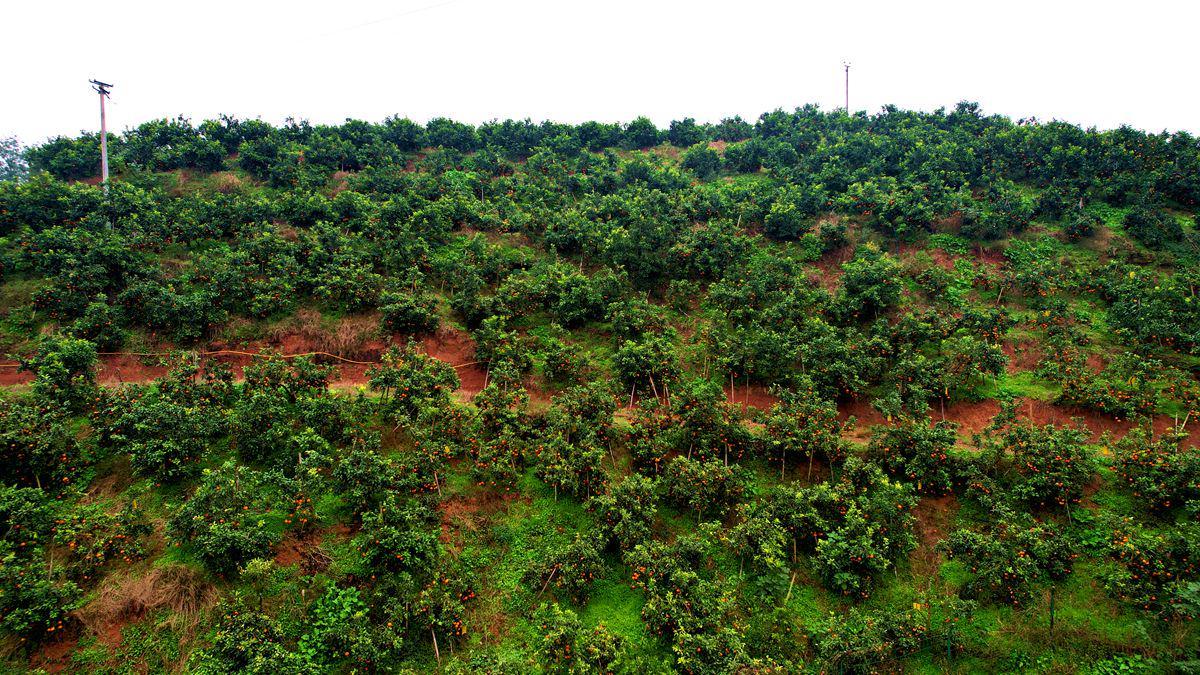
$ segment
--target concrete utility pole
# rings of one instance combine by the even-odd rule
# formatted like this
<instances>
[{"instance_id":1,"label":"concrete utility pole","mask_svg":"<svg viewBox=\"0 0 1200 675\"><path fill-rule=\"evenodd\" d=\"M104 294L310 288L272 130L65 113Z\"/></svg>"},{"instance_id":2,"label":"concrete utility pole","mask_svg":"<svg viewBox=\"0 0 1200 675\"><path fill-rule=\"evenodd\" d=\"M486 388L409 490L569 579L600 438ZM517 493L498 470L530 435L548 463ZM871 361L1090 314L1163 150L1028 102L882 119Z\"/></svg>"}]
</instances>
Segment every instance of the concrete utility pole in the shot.
<instances>
[{"instance_id":1,"label":"concrete utility pole","mask_svg":"<svg viewBox=\"0 0 1200 675\"><path fill-rule=\"evenodd\" d=\"M93 79L89 80L93 88L100 96L101 132L100 138L101 148L101 179L102 185L106 191L109 177L107 149L106 109L105 100L110 94L110 90L113 85Z\"/></svg>"},{"instance_id":2,"label":"concrete utility pole","mask_svg":"<svg viewBox=\"0 0 1200 675\"><path fill-rule=\"evenodd\" d=\"M849 115L849 72L851 64L847 61L843 61L843 64L845 72L845 107L844 109L847 115Z\"/></svg>"}]
</instances>

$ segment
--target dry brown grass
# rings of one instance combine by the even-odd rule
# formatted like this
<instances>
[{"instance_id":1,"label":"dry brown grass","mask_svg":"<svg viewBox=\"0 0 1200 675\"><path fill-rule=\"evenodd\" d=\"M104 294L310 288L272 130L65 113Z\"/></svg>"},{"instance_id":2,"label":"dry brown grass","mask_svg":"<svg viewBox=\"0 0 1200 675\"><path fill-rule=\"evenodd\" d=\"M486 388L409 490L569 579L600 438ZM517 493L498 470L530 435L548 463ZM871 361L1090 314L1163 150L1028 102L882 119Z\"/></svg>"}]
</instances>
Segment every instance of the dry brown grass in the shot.
<instances>
[{"instance_id":1,"label":"dry brown grass","mask_svg":"<svg viewBox=\"0 0 1200 675\"><path fill-rule=\"evenodd\" d=\"M270 341L276 343L287 353L297 353L311 351L322 351L348 358L364 357L370 342L379 339L379 317L377 313L350 316L342 318L331 328L327 327L319 312L308 309L300 309L296 314L274 327L267 336Z\"/></svg>"},{"instance_id":2,"label":"dry brown grass","mask_svg":"<svg viewBox=\"0 0 1200 675\"><path fill-rule=\"evenodd\" d=\"M86 629L100 636L111 635L116 627L119 636L119 627L162 609L168 610L162 625L188 635L196 628L204 611L216 603L218 595L216 589L194 570L184 566L175 565L152 569L141 575L131 573L110 576L97 590L95 598L75 614Z\"/></svg>"},{"instance_id":3,"label":"dry brown grass","mask_svg":"<svg viewBox=\"0 0 1200 675\"><path fill-rule=\"evenodd\" d=\"M244 182L236 173L226 171L213 174L212 179L213 189L220 193L227 194L241 192L245 187Z\"/></svg>"}]
</instances>

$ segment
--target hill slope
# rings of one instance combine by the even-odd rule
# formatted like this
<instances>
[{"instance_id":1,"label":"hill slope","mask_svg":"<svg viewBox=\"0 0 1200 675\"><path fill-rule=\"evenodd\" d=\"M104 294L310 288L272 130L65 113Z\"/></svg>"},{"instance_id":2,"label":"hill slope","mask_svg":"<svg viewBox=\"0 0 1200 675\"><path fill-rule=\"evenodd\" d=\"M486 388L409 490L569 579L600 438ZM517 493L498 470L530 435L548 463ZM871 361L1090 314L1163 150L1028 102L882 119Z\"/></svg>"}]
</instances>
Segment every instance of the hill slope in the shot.
<instances>
[{"instance_id":1,"label":"hill slope","mask_svg":"<svg viewBox=\"0 0 1200 675\"><path fill-rule=\"evenodd\" d=\"M964 103L948 114L894 110L850 117L809 107L746 121L559 125L508 121L473 127L448 120L272 126L256 121L155 121L109 139L116 176L106 191L95 185L96 137L60 138L30 151L31 179L0 183L2 394L0 626L12 668L53 671L348 672L352 670L530 672L1063 671L1172 670L1196 653L1200 599L1200 452L1194 447L1200 396L1200 302L1196 302L1200 145L1190 135L1084 130L1065 123L1013 123Z\"/></svg>"}]
</instances>

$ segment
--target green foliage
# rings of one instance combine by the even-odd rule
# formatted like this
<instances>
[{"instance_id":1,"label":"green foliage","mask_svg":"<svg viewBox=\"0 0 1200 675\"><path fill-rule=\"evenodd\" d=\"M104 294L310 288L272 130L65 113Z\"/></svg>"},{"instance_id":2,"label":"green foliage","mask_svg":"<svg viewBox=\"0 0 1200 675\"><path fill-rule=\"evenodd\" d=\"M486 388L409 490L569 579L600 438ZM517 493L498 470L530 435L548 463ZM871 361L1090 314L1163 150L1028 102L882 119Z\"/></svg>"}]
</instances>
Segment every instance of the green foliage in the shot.
<instances>
[{"instance_id":1,"label":"green foliage","mask_svg":"<svg viewBox=\"0 0 1200 675\"><path fill-rule=\"evenodd\" d=\"M411 334L432 332L437 329L439 322L435 300L432 296L403 293L384 293L380 300L380 310L384 331Z\"/></svg>"},{"instance_id":2,"label":"green foliage","mask_svg":"<svg viewBox=\"0 0 1200 675\"><path fill-rule=\"evenodd\" d=\"M0 627L9 633L21 636L22 641L40 643L66 628L70 620L69 614L81 604L83 591L72 581L60 581L49 577L41 563L21 559L10 543L4 542L0 547ZM42 549L34 549L31 553L38 554Z\"/></svg>"},{"instance_id":3,"label":"green foliage","mask_svg":"<svg viewBox=\"0 0 1200 675\"><path fill-rule=\"evenodd\" d=\"M1011 496L1034 506L1060 505L1068 508L1082 498L1085 486L1091 481L1095 471L1095 461L1085 446L1089 436L1086 432L1070 426L1058 427L1052 424L1043 426L1025 423L1011 426L997 441L996 449L1010 459L1009 467L1012 474Z\"/></svg>"},{"instance_id":4,"label":"green foliage","mask_svg":"<svg viewBox=\"0 0 1200 675\"><path fill-rule=\"evenodd\" d=\"M1166 514L1183 509L1200 519L1200 451L1194 446L1184 447L1183 442L1186 436L1181 429L1173 429L1156 439L1152 438L1151 430L1143 426L1133 430L1114 445L1113 450L1116 460L1115 468L1121 481L1127 489L1153 513Z\"/></svg>"},{"instance_id":5,"label":"green foliage","mask_svg":"<svg viewBox=\"0 0 1200 675\"><path fill-rule=\"evenodd\" d=\"M841 288L835 301L839 314L850 319L860 319L872 318L894 306L900 300L899 266L892 257L874 248L864 247L858 251L853 259L842 266L844 271Z\"/></svg>"},{"instance_id":6,"label":"green foliage","mask_svg":"<svg viewBox=\"0 0 1200 675\"><path fill-rule=\"evenodd\" d=\"M698 522L704 515L719 516L737 503L744 493L746 478L738 467L730 467L715 459L707 460L696 460L680 456L667 463L662 479L666 499L672 503L695 512Z\"/></svg>"},{"instance_id":7,"label":"green foliage","mask_svg":"<svg viewBox=\"0 0 1200 675\"><path fill-rule=\"evenodd\" d=\"M0 183L0 338L33 375L13 373L0 410L0 618L12 669L60 666L37 651L48 637L85 635L67 667L104 673L130 669L212 672L740 672L1186 668L1197 645L1196 454L1169 431L1094 440L1098 416L1200 415L1194 212L1200 200L1200 147L1190 135L1010 120L967 102L928 114L888 106L869 116L806 106L746 120L560 124L527 120L345 123L155 120L109 137L114 179L100 190L96 135L52 140L29 151L33 175ZM364 391L344 390L365 369L276 356L242 361L243 383L214 360L179 359L155 382L106 386L131 372L107 351L160 352L170 344L249 351L269 344L372 362ZM1088 431L1017 423L1026 403L1039 422L1061 414L1053 405L1088 408ZM845 412L869 401L889 423L858 431ZM120 647L86 637L113 615L124 625ZM429 357L418 343L391 348L392 337L437 332ZM1056 601L1054 637L1047 637L1045 594ZM1114 645L1145 657L1114 661ZM159 570L203 566L183 579Z\"/></svg>"},{"instance_id":8,"label":"green foliage","mask_svg":"<svg viewBox=\"0 0 1200 675\"><path fill-rule=\"evenodd\" d=\"M943 544L951 558L962 560L968 567L971 577L960 590L964 597L1021 606L1030 602L1035 585L1046 583L1053 584L1061 582L1071 573L1077 553L1070 539L1052 524L1036 522L1004 510L993 514L994 522L989 531L981 532L963 529L952 532Z\"/></svg>"},{"instance_id":9,"label":"green foliage","mask_svg":"<svg viewBox=\"0 0 1200 675\"><path fill-rule=\"evenodd\" d=\"M614 357L615 370L624 384L633 388L641 388L644 393L648 388L652 390L676 375L678 371L673 343L676 337L674 329L669 329L657 335L644 336L637 341L626 340L617 351Z\"/></svg>"},{"instance_id":10,"label":"green foliage","mask_svg":"<svg viewBox=\"0 0 1200 675\"><path fill-rule=\"evenodd\" d=\"M98 359L95 345L87 340L67 337L45 337L39 341L37 351L31 358L21 360L21 368L34 373L34 393L47 401L68 406L77 411L85 406L93 395L95 384L95 366Z\"/></svg>"},{"instance_id":11,"label":"green foliage","mask_svg":"<svg viewBox=\"0 0 1200 675\"><path fill-rule=\"evenodd\" d=\"M611 486L606 493L596 495L587 503L588 509L594 513L603 539L607 542L616 544L621 551L628 551L638 544L645 542L651 535L657 511L657 497L654 480L634 473L622 481Z\"/></svg>"},{"instance_id":12,"label":"green foliage","mask_svg":"<svg viewBox=\"0 0 1200 675\"><path fill-rule=\"evenodd\" d=\"M366 374L371 389L381 393L381 405L393 414L405 419L415 419L424 409L444 410L450 406L452 392L459 387L460 381L453 366L426 355L412 342L403 348L391 347L381 357L379 365L368 369Z\"/></svg>"},{"instance_id":13,"label":"green foliage","mask_svg":"<svg viewBox=\"0 0 1200 675\"><path fill-rule=\"evenodd\" d=\"M194 654L190 663L196 672L215 675L219 673L239 672L260 675L275 673L290 675L306 672L306 665L302 656L289 650L284 643L285 638L276 622L269 616L259 611L247 611L227 606L223 610L213 633L210 646Z\"/></svg>"},{"instance_id":14,"label":"green foliage","mask_svg":"<svg viewBox=\"0 0 1200 675\"><path fill-rule=\"evenodd\" d=\"M770 458L779 460L781 476L785 475L788 459L807 458L810 476L813 459L819 455L825 463L831 463L845 455L845 450L841 437L848 424L839 423L836 405L831 401L824 400L809 384L797 391L781 391L781 401L772 406L766 420L765 448Z\"/></svg>"},{"instance_id":15,"label":"green foliage","mask_svg":"<svg viewBox=\"0 0 1200 675\"><path fill-rule=\"evenodd\" d=\"M267 556L279 537L267 526L266 519L272 507L272 494L277 491L272 477L228 462L214 470L205 470L199 487L167 523L167 538L176 545L189 544L199 560L214 573L232 575L248 561Z\"/></svg>"},{"instance_id":16,"label":"green foliage","mask_svg":"<svg viewBox=\"0 0 1200 675\"><path fill-rule=\"evenodd\" d=\"M625 662L624 645L620 637L612 634L601 624L590 630L583 627L574 611L560 607L557 603L543 604L534 615L542 638L538 650L541 662L548 673L614 673Z\"/></svg>"},{"instance_id":17,"label":"green foliage","mask_svg":"<svg viewBox=\"0 0 1200 675\"><path fill-rule=\"evenodd\" d=\"M569 600L579 605L585 604L594 581L603 575L604 562L601 556L602 542L593 536L577 534L570 543L558 549L549 551L535 563L525 576L529 583L542 589L553 588L565 600Z\"/></svg>"},{"instance_id":18,"label":"green foliage","mask_svg":"<svg viewBox=\"0 0 1200 675\"><path fill-rule=\"evenodd\" d=\"M1112 557L1120 567L1105 578L1105 586L1110 593L1137 608L1163 620L1195 620L1200 609L1194 601L1194 587L1200 567L1200 546L1196 537L1196 524L1191 523L1158 533L1136 528L1121 528L1114 532L1112 544Z\"/></svg>"},{"instance_id":19,"label":"green foliage","mask_svg":"<svg viewBox=\"0 0 1200 675\"><path fill-rule=\"evenodd\" d=\"M362 513L362 531L356 543L365 565L375 573L389 572L397 575L403 583L414 584L426 579L433 573L441 551L437 537L436 522L430 510L422 505L386 496L380 498L380 507Z\"/></svg>"},{"instance_id":20,"label":"green foliage","mask_svg":"<svg viewBox=\"0 0 1200 675\"><path fill-rule=\"evenodd\" d=\"M891 475L917 484L918 493L936 496L944 495L952 491L958 479L956 465L949 453L957 441L957 424L940 421L931 426L923 420L906 419L895 425L876 427L871 438L869 453Z\"/></svg>"},{"instance_id":21,"label":"green foliage","mask_svg":"<svg viewBox=\"0 0 1200 675\"><path fill-rule=\"evenodd\" d=\"M882 609L875 611L852 608L846 615L831 614L814 628L812 638L815 654L845 673L870 673L920 649L930 641L929 629L915 612Z\"/></svg>"},{"instance_id":22,"label":"green foliage","mask_svg":"<svg viewBox=\"0 0 1200 675\"><path fill-rule=\"evenodd\" d=\"M709 180L721 170L721 156L704 142L700 142L690 146L682 155L681 167L691 171L702 180Z\"/></svg>"},{"instance_id":23,"label":"green foliage","mask_svg":"<svg viewBox=\"0 0 1200 675\"><path fill-rule=\"evenodd\" d=\"M1183 231L1176 218L1160 209L1146 205L1138 205L1128 212L1123 221L1124 228L1129 235L1149 248L1156 249L1162 248L1168 244L1180 241L1183 237Z\"/></svg>"},{"instance_id":24,"label":"green foliage","mask_svg":"<svg viewBox=\"0 0 1200 675\"><path fill-rule=\"evenodd\" d=\"M56 406L45 404L41 405L22 401L0 401L0 467L0 478L6 484L38 487L53 493L69 487L85 463L85 456L69 426L69 421Z\"/></svg>"}]
</instances>

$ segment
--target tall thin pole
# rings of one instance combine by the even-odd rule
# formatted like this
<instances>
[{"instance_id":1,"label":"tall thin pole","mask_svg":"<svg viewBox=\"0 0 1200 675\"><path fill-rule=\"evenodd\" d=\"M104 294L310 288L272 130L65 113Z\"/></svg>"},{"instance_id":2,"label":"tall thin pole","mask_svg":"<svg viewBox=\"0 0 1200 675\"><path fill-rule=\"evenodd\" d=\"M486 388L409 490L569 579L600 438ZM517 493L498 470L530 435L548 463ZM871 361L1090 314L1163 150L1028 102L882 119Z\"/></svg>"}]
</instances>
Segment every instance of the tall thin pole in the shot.
<instances>
[{"instance_id":1,"label":"tall thin pole","mask_svg":"<svg viewBox=\"0 0 1200 675\"><path fill-rule=\"evenodd\" d=\"M107 185L109 177L109 173L107 151L107 139L105 94L100 94L101 128L101 136L100 140L101 148L101 175L102 183Z\"/></svg>"},{"instance_id":2,"label":"tall thin pole","mask_svg":"<svg viewBox=\"0 0 1200 675\"><path fill-rule=\"evenodd\" d=\"M100 136L101 156L101 183L105 190L107 190L109 175L107 149L106 107L105 100L109 95L110 89L113 85L97 81L93 79L91 82L95 91L99 94L100 98L101 134Z\"/></svg>"},{"instance_id":3,"label":"tall thin pole","mask_svg":"<svg viewBox=\"0 0 1200 675\"><path fill-rule=\"evenodd\" d=\"M845 74L845 107L844 109L847 115L849 115L849 78L850 62L843 62Z\"/></svg>"}]
</instances>

